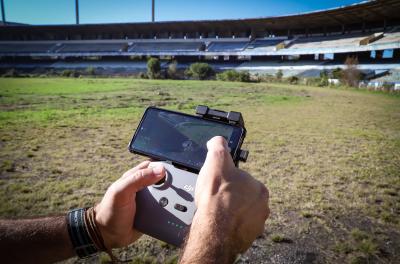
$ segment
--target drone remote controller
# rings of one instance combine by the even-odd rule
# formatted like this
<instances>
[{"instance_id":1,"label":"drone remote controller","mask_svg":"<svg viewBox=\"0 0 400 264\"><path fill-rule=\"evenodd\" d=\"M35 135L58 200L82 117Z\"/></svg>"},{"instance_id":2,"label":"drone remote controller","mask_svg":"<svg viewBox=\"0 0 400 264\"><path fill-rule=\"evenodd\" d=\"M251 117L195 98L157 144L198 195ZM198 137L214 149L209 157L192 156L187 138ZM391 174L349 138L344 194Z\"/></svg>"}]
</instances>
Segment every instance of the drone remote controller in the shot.
<instances>
[{"instance_id":1,"label":"drone remote controller","mask_svg":"<svg viewBox=\"0 0 400 264\"><path fill-rule=\"evenodd\" d=\"M162 180L151 186L146 187L136 194L136 212L134 227L141 232L173 245L181 246L190 228L196 209L194 198L195 189L198 173L205 159L206 151L206 143L212 136L223 135L227 139L235 165L237 166L239 161L246 161L249 152L240 149L246 133L242 116L237 112L226 112L210 109L205 106L198 106L196 109L197 117L181 113L151 107L147 109L137 130L129 146L129 150L134 153L144 155L158 161L150 163L149 167L154 167L159 163L165 168L166 174Z\"/></svg>"},{"instance_id":2,"label":"drone remote controller","mask_svg":"<svg viewBox=\"0 0 400 264\"><path fill-rule=\"evenodd\" d=\"M176 168L173 165L166 162L153 162L149 165L152 167L159 163L164 166L166 173L165 178L160 182L144 189L137 193L136 198L136 203L137 207L134 227L151 236L171 244L178 246L182 243L190 227L196 209L194 201L194 193L197 176L196 174ZM148 225L149 222L153 222L150 229Z\"/></svg>"}]
</instances>

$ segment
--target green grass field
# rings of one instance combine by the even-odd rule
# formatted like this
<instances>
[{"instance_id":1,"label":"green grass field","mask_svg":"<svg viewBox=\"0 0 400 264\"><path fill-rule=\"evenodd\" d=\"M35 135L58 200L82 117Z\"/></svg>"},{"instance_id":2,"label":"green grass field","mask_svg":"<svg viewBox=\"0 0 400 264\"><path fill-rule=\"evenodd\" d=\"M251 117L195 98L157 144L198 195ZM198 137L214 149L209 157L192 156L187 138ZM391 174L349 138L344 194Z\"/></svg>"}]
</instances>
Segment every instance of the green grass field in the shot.
<instances>
[{"instance_id":1,"label":"green grass field","mask_svg":"<svg viewBox=\"0 0 400 264\"><path fill-rule=\"evenodd\" d=\"M0 217L4 218L37 216L51 214L64 214L68 209L91 205L99 201L108 186L128 169L144 159L128 153L127 146L145 108L152 105L193 113L196 104L205 104L218 109L241 111L244 115L248 133L244 146L250 150L249 160L240 166L269 187L271 216L267 222L265 232L237 262L242 263L322 263L399 263L400 256L400 96L362 91L259 83L235 83L212 81L155 81L131 79L89 79L33 78L29 79L0 79ZM142 238L140 242L122 251L121 256L133 258L132 263L175 263L179 251L165 244L148 238ZM107 260L103 255L101 261Z\"/></svg>"}]
</instances>

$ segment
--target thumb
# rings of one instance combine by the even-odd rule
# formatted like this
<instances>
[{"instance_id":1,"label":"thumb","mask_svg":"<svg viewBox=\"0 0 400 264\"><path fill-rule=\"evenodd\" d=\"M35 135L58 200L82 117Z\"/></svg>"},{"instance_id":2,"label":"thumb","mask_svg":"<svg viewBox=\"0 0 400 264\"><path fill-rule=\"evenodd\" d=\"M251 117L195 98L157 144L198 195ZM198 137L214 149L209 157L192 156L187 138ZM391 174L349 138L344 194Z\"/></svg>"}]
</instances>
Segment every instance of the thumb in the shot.
<instances>
[{"instance_id":1,"label":"thumb","mask_svg":"<svg viewBox=\"0 0 400 264\"><path fill-rule=\"evenodd\" d=\"M165 175L165 169L162 165L158 164L154 167L150 167L131 172L122 178L119 186L121 191L126 191L130 193L135 193L139 191L145 187L153 184L157 182L162 179Z\"/></svg>"},{"instance_id":2,"label":"thumb","mask_svg":"<svg viewBox=\"0 0 400 264\"><path fill-rule=\"evenodd\" d=\"M227 142L224 137L220 136L216 136L212 138L207 142L207 148L210 153L210 151L219 150L228 150L228 146Z\"/></svg>"},{"instance_id":3,"label":"thumb","mask_svg":"<svg viewBox=\"0 0 400 264\"><path fill-rule=\"evenodd\" d=\"M234 168L234 164L231 156L229 150L228 145L225 139L220 136L216 136L218 137L214 137L207 142L207 146L208 152L203 166L200 171L197 182L200 185L207 185L215 180L221 179L221 177L229 177L229 173L227 173L230 169Z\"/></svg>"}]
</instances>

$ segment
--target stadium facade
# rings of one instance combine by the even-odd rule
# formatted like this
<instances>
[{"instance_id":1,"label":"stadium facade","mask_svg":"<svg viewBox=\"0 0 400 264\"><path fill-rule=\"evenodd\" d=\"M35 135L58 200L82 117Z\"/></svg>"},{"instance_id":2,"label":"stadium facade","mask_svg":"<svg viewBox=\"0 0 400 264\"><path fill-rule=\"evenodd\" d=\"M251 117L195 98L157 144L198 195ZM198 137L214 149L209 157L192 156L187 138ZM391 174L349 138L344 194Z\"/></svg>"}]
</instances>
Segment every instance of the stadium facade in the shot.
<instances>
[{"instance_id":1,"label":"stadium facade","mask_svg":"<svg viewBox=\"0 0 400 264\"><path fill-rule=\"evenodd\" d=\"M83 67L90 65L97 67L130 67L140 69L144 67L137 59L153 56L166 59L164 66L168 64L168 60L177 60L182 68L195 61L208 61L218 70L233 68L240 70L271 73L277 69L283 69L287 75L305 75L342 66L347 56L357 56L360 63L360 69L382 75L382 71L395 72L400 70L400 0L376 0L328 10L286 16L248 19L135 23L111 24L53 25L34 26L28 25L0 25L0 55L2 67Z\"/></svg>"}]
</instances>

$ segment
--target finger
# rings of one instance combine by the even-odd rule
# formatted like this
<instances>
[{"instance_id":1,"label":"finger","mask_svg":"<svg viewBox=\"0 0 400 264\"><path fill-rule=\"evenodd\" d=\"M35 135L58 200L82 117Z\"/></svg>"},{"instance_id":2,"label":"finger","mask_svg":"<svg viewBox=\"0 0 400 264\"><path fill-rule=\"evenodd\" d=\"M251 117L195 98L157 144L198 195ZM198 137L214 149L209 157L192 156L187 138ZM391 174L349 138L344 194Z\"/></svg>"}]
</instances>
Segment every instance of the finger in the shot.
<instances>
[{"instance_id":1,"label":"finger","mask_svg":"<svg viewBox=\"0 0 400 264\"><path fill-rule=\"evenodd\" d=\"M227 146L226 140L222 137L218 136L219 137L214 137L207 142L207 148L208 150L205 161L199 173L198 180L197 178L196 186L202 186L201 190L202 189L207 190L207 192L214 193L217 191L221 183L222 178L229 178L232 173L232 168L235 168Z\"/></svg>"},{"instance_id":2,"label":"finger","mask_svg":"<svg viewBox=\"0 0 400 264\"><path fill-rule=\"evenodd\" d=\"M205 162L203 167L215 172L219 172L227 168L225 165L228 165L229 168L234 166L232 158L229 152L228 144L224 138L220 136L216 136L218 137L214 137L207 142L207 148L208 150Z\"/></svg>"},{"instance_id":3,"label":"finger","mask_svg":"<svg viewBox=\"0 0 400 264\"><path fill-rule=\"evenodd\" d=\"M216 136L211 139L207 142L207 148L208 150L206 158L206 163L211 161L213 162L217 162L217 165L218 164L227 160L229 161L229 159L232 166L233 162L231 157L230 154L227 142L224 138L220 136Z\"/></svg>"},{"instance_id":4,"label":"finger","mask_svg":"<svg viewBox=\"0 0 400 264\"><path fill-rule=\"evenodd\" d=\"M141 169L147 168L149 166L150 162L151 161L147 160L140 163L140 164L131 169L124 173L122 177L121 177L122 179L128 177L132 174Z\"/></svg>"},{"instance_id":5,"label":"finger","mask_svg":"<svg viewBox=\"0 0 400 264\"><path fill-rule=\"evenodd\" d=\"M130 193L135 193L140 190L147 186L151 185L157 182L162 179L165 175L165 168L160 164L152 168L148 168L140 169L134 172L128 173L126 177L122 178L118 185L119 189L123 191L126 191Z\"/></svg>"},{"instance_id":6,"label":"finger","mask_svg":"<svg viewBox=\"0 0 400 264\"><path fill-rule=\"evenodd\" d=\"M208 151L219 150L223 150L221 151L228 150L228 146L227 142L224 137L220 136L216 136L212 138L207 142L207 147Z\"/></svg>"}]
</instances>

